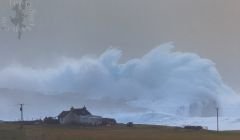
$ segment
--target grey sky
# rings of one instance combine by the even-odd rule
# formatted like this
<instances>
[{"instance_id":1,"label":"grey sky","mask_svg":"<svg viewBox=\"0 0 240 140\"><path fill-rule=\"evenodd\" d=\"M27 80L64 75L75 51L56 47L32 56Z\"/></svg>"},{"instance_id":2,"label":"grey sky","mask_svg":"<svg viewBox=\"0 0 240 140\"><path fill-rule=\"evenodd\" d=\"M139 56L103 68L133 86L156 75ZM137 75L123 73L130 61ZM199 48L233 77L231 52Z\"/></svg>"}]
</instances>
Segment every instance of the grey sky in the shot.
<instances>
[{"instance_id":1,"label":"grey sky","mask_svg":"<svg viewBox=\"0 0 240 140\"><path fill-rule=\"evenodd\" d=\"M238 85L240 78L238 75L240 70L239 54L240 50L240 29L239 0L33 0L33 7L36 11L35 18L35 26L31 32L24 32L22 36L22 40L17 40L17 33L11 32L0 31L0 70L10 65L15 64L36 68L44 68L53 67L60 63L63 57L75 58L78 59L85 55L99 55L111 46L123 50L123 55L122 62L126 61L131 58L143 56L147 52L159 45L168 42L174 42L177 50L185 52L193 52L198 54L202 57L211 59L215 62L217 67L225 82L238 92L240 89ZM23 93L24 101L29 101L33 111L43 100L48 105L52 102L52 106L46 106L41 108L54 108L64 97L66 102L61 104L56 112L51 112L50 115L55 114L63 108L73 105L78 105L79 100L75 100L70 96L62 95L59 97L41 95L37 95L34 90L32 96L24 91L16 91L13 89L0 89L2 97L2 104L7 103L12 105L21 102L17 92ZM9 7L9 0L0 0L0 17L4 17L15 16ZM131 111L146 110L143 108L132 108L126 105L124 100L120 99L109 102L108 106L114 106L115 102L119 103L119 109L127 108ZM97 106L106 106L104 98L103 103L94 101ZM32 97L40 99L38 101L32 100L31 102ZM88 101L81 100L81 105ZM45 112L39 112L43 115L48 114ZM8 114L12 111L5 110ZM38 113L33 117L38 117ZM6 93L15 93L9 95ZM94 103L91 107L94 109Z\"/></svg>"},{"instance_id":2,"label":"grey sky","mask_svg":"<svg viewBox=\"0 0 240 140\"><path fill-rule=\"evenodd\" d=\"M87 54L98 55L111 46L119 48L123 50L123 57L122 61L135 57L141 56L159 44L171 41L175 42L176 49L185 52L194 52L203 57L209 58L214 61L225 82L236 90L240 90L238 83L240 83L240 79L238 75L240 70L239 54L240 50L240 29L239 0L34 0L33 8L36 9L35 22L36 25L31 32L23 33L22 40L17 40L17 33L0 31L0 63L2 68L13 63L20 63L20 64L39 68L54 65L58 62L59 58L66 57L79 58ZM0 17L5 16L11 16L12 14L8 8L9 0L0 0Z\"/></svg>"},{"instance_id":3,"label":"grey sky","mask_svg":"<svg viewBox=\"0 0 240 140\"><path fill-rule=\"evenodd\" d=\"M225 81L239 91L238 84L240 80L237 75L240 70L240 65L238 61L240 56L238 54L240 41L239 36L240 32L238 27L240 22L239 11L238 5L240 4L239 0L147 0L86 0L34 0L34 7L37 11L35 18L36 25L32 32L23 34L23 38L20 42L16 38L16 34L12 33L0 32L0 64L3 66L13 62L38 67L47 66L54 63L60 57L64 56L78 58L85 54L98 54L111 46L117 47L123 50L125 59L141 55L160 44L171 41L175 42L178 50L195 52L204 57L212 59L216 64ZM6 16L9 0L1 0L0 5L1 11L0 16Z\"/></svg>"}]
</instances>

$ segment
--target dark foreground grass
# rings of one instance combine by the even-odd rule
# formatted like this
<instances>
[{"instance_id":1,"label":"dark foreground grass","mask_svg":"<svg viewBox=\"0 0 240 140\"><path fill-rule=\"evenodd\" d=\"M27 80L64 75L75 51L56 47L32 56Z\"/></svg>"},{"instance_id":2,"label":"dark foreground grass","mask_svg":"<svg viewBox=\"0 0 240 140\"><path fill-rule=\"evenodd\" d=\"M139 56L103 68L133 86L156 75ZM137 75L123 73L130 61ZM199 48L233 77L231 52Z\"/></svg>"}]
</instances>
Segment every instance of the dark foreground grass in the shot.
<instances>
[{"instance_id":1,"label":"dark foreground grass","mask_svg":"<svg viewBox=\"0 0 240 140\"><path fill-rule=\"evenodd\" d=\"M235 131L236 132L222 132L218 133L210 131L199 131L187 130L178 128L174 128L157 126L147 126L139 125L132 128L127 127L123 126L105 127L97 127L99 128L91 127L68 126L50 125L31 125L25 126L21 129L19 125L7 124L0 124L0 140L240 140L240 133Z\"/></svg>"}]
</instances>

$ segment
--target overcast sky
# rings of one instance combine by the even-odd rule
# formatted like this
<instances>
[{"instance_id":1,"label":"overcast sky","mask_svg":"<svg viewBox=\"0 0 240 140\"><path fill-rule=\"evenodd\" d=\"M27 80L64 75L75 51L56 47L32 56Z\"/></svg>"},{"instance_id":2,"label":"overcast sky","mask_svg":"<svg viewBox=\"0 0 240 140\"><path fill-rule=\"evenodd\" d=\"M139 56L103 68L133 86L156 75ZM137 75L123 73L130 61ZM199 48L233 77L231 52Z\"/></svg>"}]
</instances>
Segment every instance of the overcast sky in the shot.
<instances>
[{"instance_id":1,"label":"overcast sky","mask_svg":"<svg viewBox=\"0 0 240 140\"><path fill-rule=\"evenodd\" d=\"M54 63L55 59L62 56L75 57L80 57L86 54L98 54L111 46L123 49L124 54L124 58L140 56L156 46L166 42L172 41L177 45L177 50L195 52L204 57L212 59L216 64L225 81L237 90L239 89L240 78L237 76L240 69L239 55L240 49L240 29L238 28L240 24L239 10L238 6L240 3L238 0L178 0L121 0L66 0L33 0L33 8L37 11L35 15L35 23L36 25L30 33L24 33L22 41L16 40L16 34L12 33L0 32L0 39L1 45L0 49L1 65L6 65L12 62L17 62L25 65L38 66L45 66L50 63ZM1 0L0 4L1 12L8 7L9 0ZM3 16L9 16L0 13Z\"/></svg>"},{"instance_id":2,"label":"overcast sky","mask_svg":"<svg viewBox=\"0 0 240 140\"><path fill-rule=\"evenodd\" d=\"M186 52L192 52L197 54L204 58L210 59L214 62L224 81L236 91L240 91L239 85L240 81L239 73L240 69L240 29L239 0L32 0L32 7L36 12L34 21L35 25L30 32L24 32L21 40L17 40L17 33L13 32L0 31L0 68L3 69L13 64L17 64L38 69L53 67L61 63L62 58L66 58L79 59L86 55L98 56L110 47L121 49L124 52L120 62L124 62L130 59L142 56L160 44L168 42L174 42L175 50ZM0 0L0 17L4 17L15 16L9 7L9 0Z\"/></svg>"}]
</instances>

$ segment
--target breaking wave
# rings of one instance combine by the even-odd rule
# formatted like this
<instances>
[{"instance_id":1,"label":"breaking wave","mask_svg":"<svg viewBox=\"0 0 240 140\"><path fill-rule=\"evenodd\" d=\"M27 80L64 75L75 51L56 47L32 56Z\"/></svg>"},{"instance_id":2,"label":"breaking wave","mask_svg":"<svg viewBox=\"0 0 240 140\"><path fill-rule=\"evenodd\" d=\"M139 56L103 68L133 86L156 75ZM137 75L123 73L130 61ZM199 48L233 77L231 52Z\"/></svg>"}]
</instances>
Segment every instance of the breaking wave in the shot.
<instances>
[{"instance_id":1,"label":"breaking wave","mask_svg":"<svg viewBox=\"0 0 240 140\"><path fill-rule=\"evenodd\" d=\"M223 106L222 100L224 96L235 94L233 90L224 84L213 62L207 59L202 58L194 53L189 53L173 51L174 47L172 44L164 44L152 50L141 58L131 59L124 63L118 62L122 54L121 50L115 49L108 49L97 58L85 57L78 60L69 58L65 58L58 66L45 69L35 69L19 65L12 65L0 70L0 88L18 89L31 91L35 91L39 94L43 94L47 96L61 96L63 93L65 97L72 96L73 92L80 101L86 104L95 105L95 111L102 107L107 108L100 113L105 113L111 110L113 114L136 113L145 113L149 112L160 113L165 113L184 116L205 117L214 116L216 113L216 108ZM68 97L64 102L72 102ZM87 103L89 100L94 102ZM51 100L50 102L45 104L51 104Z\"/></svg>"}]
</instances>

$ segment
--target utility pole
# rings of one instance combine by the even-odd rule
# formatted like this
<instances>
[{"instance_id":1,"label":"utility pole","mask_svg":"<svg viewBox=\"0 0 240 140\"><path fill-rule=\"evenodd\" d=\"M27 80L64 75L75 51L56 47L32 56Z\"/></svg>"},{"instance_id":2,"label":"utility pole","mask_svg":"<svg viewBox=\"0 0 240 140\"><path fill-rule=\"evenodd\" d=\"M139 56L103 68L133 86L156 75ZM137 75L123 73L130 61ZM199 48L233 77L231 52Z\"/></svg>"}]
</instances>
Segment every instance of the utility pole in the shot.
<instances>
[{"instance_id":1,"label":"utility pole","mask_svg":"<svg viewBox=\"0 0 240 140\"><path fill-rule=\"evenodd\" d=\"M217 132L219 132L219 108L218 107L216 108L217 114Z\"/></svg>"},{"instance_id":2,"label":"utility pole","mask_svg":"<svg viewBox=\"0 0 240 140\"><path fill-rule=\"evenodd\" d=\"M20 106L21 117L21 121L24 121L23 114L23 105L25 104L19 104Z\"/></svg>"}]
</instances>

